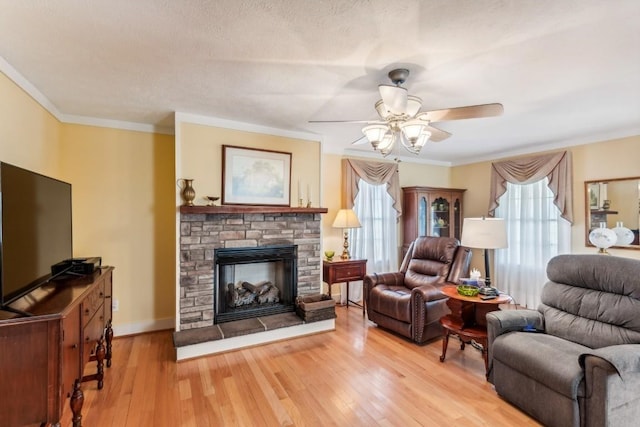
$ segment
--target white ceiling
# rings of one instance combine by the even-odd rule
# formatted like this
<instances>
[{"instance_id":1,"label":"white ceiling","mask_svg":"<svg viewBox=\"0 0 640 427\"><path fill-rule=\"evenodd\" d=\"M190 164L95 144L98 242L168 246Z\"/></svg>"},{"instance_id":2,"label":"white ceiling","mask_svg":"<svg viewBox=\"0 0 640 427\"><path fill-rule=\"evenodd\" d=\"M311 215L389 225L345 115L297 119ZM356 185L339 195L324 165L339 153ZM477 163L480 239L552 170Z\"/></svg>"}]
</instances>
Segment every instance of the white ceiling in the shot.
<instances>
[{"instance_id":1,"label":"white ceiling","mask_svg":"<svg viewBox=\"0 0 640 427\"><path fill-rule=\"evenodd\" d=\"M310 120L377 119L373 105L379 98L377 84L388 83L387 72L402 65L412 71L405 85L411 94L422 97L424 110L497 102L504 104L505 112L501 117L442 122L435 125L454 135L441 143L429 143L417 160L456 164L506 155L640 134L640 0L436 0L426 1L331 0L28 0L0 0L0 56L50 101L70 122L85 117L172 127L174 111L322 135L326 152L372 151L368 145L351 146L351 142L361 136L359 124L308 124Z\"/></svg>"}]
</instances>

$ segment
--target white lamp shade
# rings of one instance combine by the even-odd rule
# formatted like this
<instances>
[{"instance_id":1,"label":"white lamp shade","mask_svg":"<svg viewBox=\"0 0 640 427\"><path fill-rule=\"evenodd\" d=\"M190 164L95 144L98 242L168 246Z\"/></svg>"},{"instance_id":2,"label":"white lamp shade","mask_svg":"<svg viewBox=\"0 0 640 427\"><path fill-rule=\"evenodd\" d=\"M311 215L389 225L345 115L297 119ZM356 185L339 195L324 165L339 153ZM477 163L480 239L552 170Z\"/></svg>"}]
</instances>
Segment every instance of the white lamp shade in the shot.
<instances>
[{"instance_id":1,"label":"white lamp shade","mask_svg":"<svg viewBox=\"0 0 640 427\"><path fill-rule=\"evenodd\" d=\"M360 228L361 225L355 213L352 209L343 209L339 210L333 223L332 227L337 228Z\"/></svg>"},{"instance_id":2,"label":"white lamp shade","mask_svg":"<svg viewBox=\"0 0 640 427\"><path fill-rule=\"evenodd\" d=\"M405 137L410 141L416 141L425 128L426 124L423 120L414 119L416 120L410 120L400 124L400 128Z\"/></svg>"},{"instance_id":3,"label":"white lamp shade","mask_svg":"<svg viewBox=\"0 0 640 427\"><path fill-rule=\"evenodd\" d=\"M461 243L464 246L472 248L491 249L505 248L508 247L505 219L499 218L465 218L463 224Z\"/></svg>"},{"instance_id":4,"label":"white lamp shade","mask_svg":"<svg viewBox=\"0 0 640 427\"><path fill-rule=\"evenodd\" d=\"M382 141L385 135L389 130L388 126L384 125L379 125L373 124L375 125L370 125L363 128L362 131L363 133L372 145L377 148L378 144Z\"/></svg>"}]
</instances>

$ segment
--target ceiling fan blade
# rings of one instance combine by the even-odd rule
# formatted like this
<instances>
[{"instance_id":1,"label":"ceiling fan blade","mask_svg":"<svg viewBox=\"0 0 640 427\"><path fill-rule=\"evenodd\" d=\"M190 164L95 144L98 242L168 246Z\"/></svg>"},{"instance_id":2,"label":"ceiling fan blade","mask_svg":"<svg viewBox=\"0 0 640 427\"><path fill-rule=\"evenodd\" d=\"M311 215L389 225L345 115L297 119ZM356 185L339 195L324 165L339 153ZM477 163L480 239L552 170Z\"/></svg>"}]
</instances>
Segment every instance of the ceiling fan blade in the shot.
<instances>
[{"instance_id":1,"label":"ceiling fan blade","mask_svg":"<svg viewBox=\"0 0 640 427\"><path fill-rule=\"evenodd\" d=\"M450 133L430 125L427 125L426 130L430 132L431 132L431 137L428 139L433 142L439 142L451 136L451 134Z\"/></svg>"},{"instance_id":2,"label":"ceiling fan blade","mask_svg":"<svg viewBox=\"0 0 640 427\"><path fill-rule=\"evenodd\" d=\"M369 142L365 135L363 135L351 143L351 145L363 145Z\"/></svg>"},{"instance_id":3,"label":"ceiling fan blade","mask_svg":"<svg viewBox=\"0 0 640 427\"><path fill-rule=\"evenodd\" d=\"M379 91L382 99L388 111L394 114L404 114L406 111L408 94L407 89L399 86L391 85L379 85Z\"/></svg>"},{"instance_id":4,"label":"ceiling fan blade","mask_svg":"<svg viewBox=\"0 0 640 427\"><path fill-rule=\"evenodd\" d=\"M418 118L432 122L466 119L499 116L504 112L504 107L499 103L494 103L490 104L486 104L445 109L428 111L418 114Z\"/></svg>"}]
</instances>

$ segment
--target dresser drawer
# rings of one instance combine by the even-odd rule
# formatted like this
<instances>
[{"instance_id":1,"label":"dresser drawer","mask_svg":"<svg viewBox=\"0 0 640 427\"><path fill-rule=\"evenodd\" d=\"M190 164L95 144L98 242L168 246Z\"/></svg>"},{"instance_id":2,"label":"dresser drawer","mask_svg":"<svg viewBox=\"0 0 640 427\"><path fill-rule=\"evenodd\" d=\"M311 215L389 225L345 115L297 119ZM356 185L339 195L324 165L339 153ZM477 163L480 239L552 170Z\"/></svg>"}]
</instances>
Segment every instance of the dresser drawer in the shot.
<instances>
[{"instance_id":1,"label":"dresser drawer","mask_svg":"<svg viewBox=\"0 0 640 427\"><path fill-rule=\"evenodd\" d=\"M93 356L95 352L96 344L103 335L105 322L102 309L98 311L88 322L83 329L83 353L84 355L83 364L87 362L91 356Z\"/></svg>"},{"instance_id":2,"label":"dresser drawer","mask_svg":"<svg viewBox=\"0 0 640 427\"><path fill-rule=\"evenodd\" d=\"M330 284L335 283L362 280L366 274L366 260L349 260L345 261L334 261L330 262L326 261L323 262L323 271L324 281Z\"/></svg>"},{"instance_id":3,"label":"dresser drawer","mask_svg":"<svg viewBox=\"0 0 640 427\"><path fill-rule=\"evenodd\" d=\"M100 311L100 317L104 318L103 306L104 308L105 294L105 287L104 280L101 280L95 287L92 291L82 303L82 313L83 325L85 325L95 316L98 311Z\"/></svg>"},{"instance_id":4,"label":"dresser drawer","mask_svg":"<svg viewBox=\"0 0 640 427\"><path fill-rule=\"evenodd\" d=\"M339 266L335 267L334 273L334 277L336 281L341 282L339 281L361 280L365 273L363 270L362 265L347 265L343 266Z\"/></svg>"}]
</instances>

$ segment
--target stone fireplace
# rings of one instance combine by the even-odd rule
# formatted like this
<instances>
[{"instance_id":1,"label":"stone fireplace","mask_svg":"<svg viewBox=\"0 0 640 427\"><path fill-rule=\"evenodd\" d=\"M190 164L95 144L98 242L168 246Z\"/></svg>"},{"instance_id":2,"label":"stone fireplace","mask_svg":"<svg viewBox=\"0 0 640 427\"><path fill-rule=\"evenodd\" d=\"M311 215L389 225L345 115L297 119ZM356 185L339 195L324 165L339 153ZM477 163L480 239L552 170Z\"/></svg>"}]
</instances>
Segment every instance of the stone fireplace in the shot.
<instances>
[{"instance_id":1,"label":"stone fireplace","mask_svg":"<svg viewBox=\"0 0 640 427\"><path fill-rule=\"evenodd\" d=\"M219 291L216 287L216 257L222 257L223 287L231 283L238 288L238 272L245 274L237 265L231 270L226 267L233 264L226 255L235 254L247 258L250 249L256 250L260 257L264 257L264 249L287 246L295 247L295 262L279 262L268 257L255 264L265 264L272 275L285 275L286 271L295 272L295 285L294 294L280 296L291 305L295 297L319 293L321 289L321 244L320 240L321 214L328 212L325 208L256 207L238 206L183 206L180 210L180 266L179 289L179 331L210 327L217 323L237 320L232 317L226 320L221 305ZM271 277L262 278L248 276L251 280L242 280L254 285L264 281L274 281ZM236 312L247 310L238 306ZM283 311L293 310L292 305ZM248 261L240 264L254 264ZM230 251L225 255L225 249ZM222 320L217 316L222 315Z\"/></svg>"},{"instance_id":2,"label":"stone fireplace","mask_svg":"<svg viewBox=\"0 0 640 427\"><path fill-rule=\"evenodd\" d=\"M297 245L276 245L272 246L236 248L222 248L214 250L214 275L215 291L214 324L249 318L294 311L294 302L297 295Z\"/></svg>"}]
</instances>

